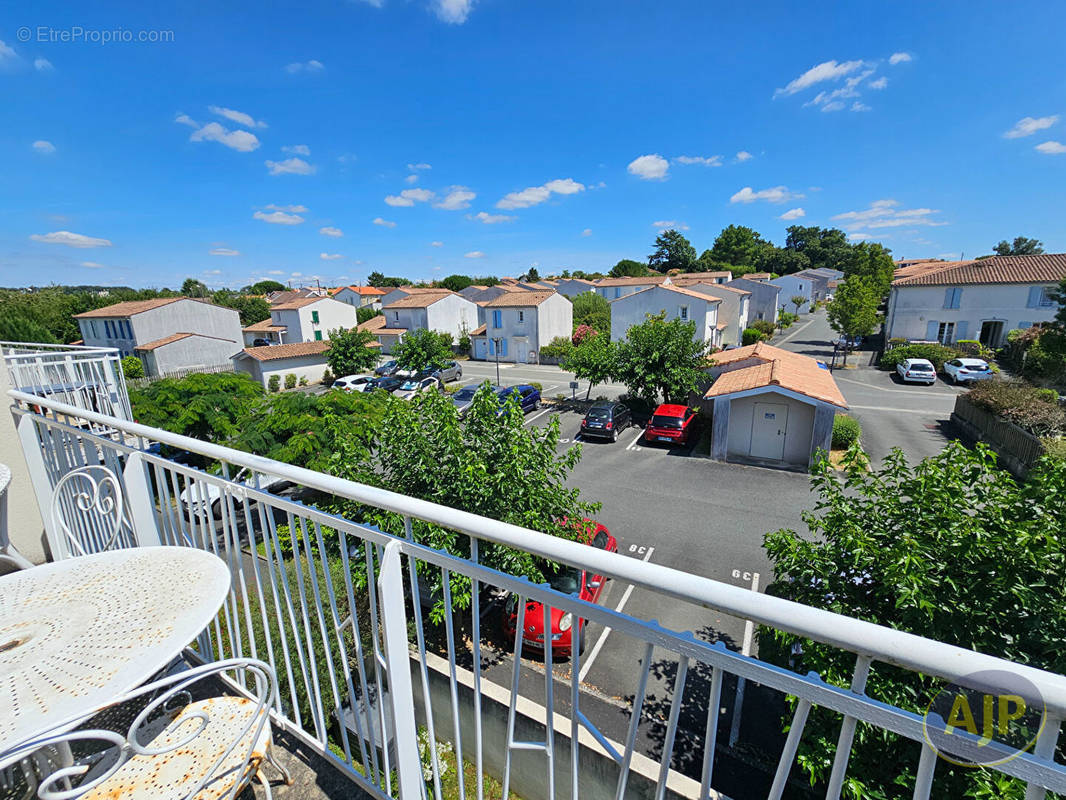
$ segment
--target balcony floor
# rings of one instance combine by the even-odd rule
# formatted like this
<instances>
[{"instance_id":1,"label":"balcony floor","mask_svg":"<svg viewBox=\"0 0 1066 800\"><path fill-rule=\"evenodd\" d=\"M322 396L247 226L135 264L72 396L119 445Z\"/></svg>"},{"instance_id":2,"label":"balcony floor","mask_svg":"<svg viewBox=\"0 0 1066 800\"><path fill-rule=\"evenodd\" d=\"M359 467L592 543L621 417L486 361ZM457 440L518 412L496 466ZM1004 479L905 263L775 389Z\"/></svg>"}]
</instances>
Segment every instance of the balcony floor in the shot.
<instances>
[{"instance_id":1,"label":"balcony floor","mask_svg":"<svg viewBox=\"0 0 1066 800\"><path fill-rule=\"evenodd\" d=\"M285 786L277 772L269 765L265 768L275 800L371 800L371 796L361 789L328 761L295 737L274 727L275 752L278 759L290 772L293 782L291 786ZM240 800L265 800L266 794L261 785L256 783L239 796Z\"/></svg>"}]
</instances>

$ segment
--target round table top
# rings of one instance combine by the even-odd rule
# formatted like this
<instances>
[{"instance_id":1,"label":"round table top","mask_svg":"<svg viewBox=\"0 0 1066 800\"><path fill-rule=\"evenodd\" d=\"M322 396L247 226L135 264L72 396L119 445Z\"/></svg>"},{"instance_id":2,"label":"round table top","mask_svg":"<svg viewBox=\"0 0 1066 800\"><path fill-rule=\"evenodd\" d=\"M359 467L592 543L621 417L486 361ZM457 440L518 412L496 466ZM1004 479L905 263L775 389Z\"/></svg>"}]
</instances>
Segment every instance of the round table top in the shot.
<instances>
[{"instance_id":1,"label":"round table top","mask_svg":"<svg viewBox=\"0 0 1066 800\"><path fill-rule=\"evenodd\" d=\"M194 640L216 615L230 587L230 573L224 562L207 551L181 547L150 547L115 550L52 563L0 577L0 753L39 734L79 720L145 682Z\"/></svg>"}]
</instances>

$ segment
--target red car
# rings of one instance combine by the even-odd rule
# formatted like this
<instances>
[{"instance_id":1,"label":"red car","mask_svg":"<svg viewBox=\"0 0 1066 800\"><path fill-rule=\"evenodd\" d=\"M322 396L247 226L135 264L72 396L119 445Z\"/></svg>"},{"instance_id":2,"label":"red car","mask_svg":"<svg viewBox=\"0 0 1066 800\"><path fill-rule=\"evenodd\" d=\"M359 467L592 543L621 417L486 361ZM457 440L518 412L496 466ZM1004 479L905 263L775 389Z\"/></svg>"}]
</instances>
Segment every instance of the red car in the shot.
<instances>
[{"instance_id":1,"label":"red car","mask_svg":"<svg viewBox=\"0 0 1066 800\"><path fill-rule=\"evenodd\" d=\"M576 595L581 599L593 603L598 602L606 582L603 576L590 573L585 569L562 564L557 564L555 571L545 570L545 576L552 588L565 594ZM550 640L553 656L569 657L572 652L575 621L570 613L553 606L551 610L551 629ZM523 646L539 649L544 649L544 607L539 601L527 600L524 615ZM617 541L603 525L591 520L586 520L593 528L586 535L586 543L593 547L610 552L617 552ZM506 605L503 623L504 634L512 641L514 640L518 608L518 597L512 594ZM578 618L576 622L579 653L584 651L586 619Z\"/></svg>"},{"instance_id":2,"label":"red car","mask_svg":"<svg viewBox=\"0 0 1066 800\"><path fill-rule=\"evenodd\" d=\"M644 436L645 442L664 442L672 444L686 444L693 428L693 423L696 413L684 405L670 404L662 404L655 411L645 430Z\"/></svg>"}]
</instances>

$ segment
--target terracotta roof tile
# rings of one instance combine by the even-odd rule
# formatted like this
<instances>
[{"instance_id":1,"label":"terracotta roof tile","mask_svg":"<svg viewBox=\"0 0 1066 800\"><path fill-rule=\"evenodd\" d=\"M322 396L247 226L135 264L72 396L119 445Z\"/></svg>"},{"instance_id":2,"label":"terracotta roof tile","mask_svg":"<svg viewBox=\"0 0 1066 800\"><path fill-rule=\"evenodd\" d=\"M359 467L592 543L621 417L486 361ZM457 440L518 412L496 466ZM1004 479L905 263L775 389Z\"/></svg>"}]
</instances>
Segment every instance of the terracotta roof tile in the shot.
<instances>
[{"instance_id":1,"label":"terracotta roof tile","mask_svg":"<svg viewBox=\"0 0 1066 800\"><path fill-rule=\"evenodd\" d=\"M250 333L265 332L286 331L288 326L279 325L275 325L270 317L264 320L242 328L242 331Z\"/></svg>"},{"instance_id":2,"label":"terracotta roof tile","mask_svg":"<svg viewBox=\"0 0 1066 800\"><path fill-rule=\"evenodd\" d=\"M181 340L191 337L197 337L207 339L230 342L236 344L229 339L190 332L181 332L133 347L135 351L150 351Z\"/></svg>"},{"instance_id":3,"label":"terracotta roof tile","mask_svg":"<svg viewBox=\"0 0 1066 800\"><path fill-rule=\"evenodd\" d=\"M708 302L721 302L721 299L707 293L694 291L693 289L667 284L666 285L654 286L617 298L613 298L609 302L614 303L626 300L653 290L658 289L669 291Z\"/></svg>"},{"instance_id":4,"label":"terracotta roof tile","mask_svg":"<svg viewBox=\"0 0 1066 800\"><path fill-rule=\"evenodd\" d=\"M208 301L185 297L174 297L170 298L156 298L143 300L125 301L89 311L74 315L74 318L99 318L128 317L174 303L183 300L195 299L208 305L216 305Z\"/></svg>"},{"instance_id":5,"label":"terracotta roof tile","mask_svg":"<svg viewBox=\"0 0 1066 800\"><path fill-rule=\"evenodd\" d=\"M959 262L940 262L935 266L930 264L913 265L898 271L892 286L942 286L984 284L1056 283L1066 276L1066 254L1044 254L1028 256L997 256L979 260ZM905 270L907 274L901 278L898 273Z\"/></svg>"},{"instance_id":6,"label":"terracotta roof tile","mask_svg":"<svg viewBox=\"0 0 1066 800\"><path fill-rule=\"evenodd\" d=\"M505 307L523 307L538 306L557 292L553 291L539 290L534 291L526 290L507 292L483 304L485 308Z\"/></svg>"},{"instance_id":7,"label":"terracotta roof tile","mask_svg":"<svg viewBox=\"0 0 1066 800\"><path fill-rule=\"evenodd\" d=\"M709 284L698 281L675 280L675 285L690 288L697 286L701 286L706 287L706 290L713 293L714 291L723 290L739 294L750 295L750 291L742 289L726 284ZM698 288L693 291L700 291Z\"/></svg>"},{"instance_id":8,"label":"terracotta roof tile","mask_svg":"<svg viewBox=\"0 0 1066 800\"><path fill-rule=\"evenodd\" d=\"M409 295L393 302L383 307L387 309L418 308L422 308L427 307L454 294L454 293L447 290L439 290L432 292L421 292Z\"/></svg>"},{"instance_id":9,"label":"terracotta roof tile","mask_svg":"<svg viewBox=\"0 0 1066 800\"><path fill-rule=\"evenodd\" d=\"M474 336L484 335L487 330L487 323L486 323L471 331L469 335Z\"/></svg>"},{"instance_id":10,"label":"terracotta roof tile","mask_svg":"<svg viewBox=\"0 0 1066 800\"><path fill-rule=\"evenodd\" d=\"M364 330L375 331L386 326L386 322L384 315L378 314L363 322L357 325L357 330Z\"/></svg>"},{"instance_id":11,"label":"terracotta roof tile","mask_svg":"<svg viewBox=\"0 0 1066 800\"><path fill-rule=\"evenodd\" d=\"M311 296L296 298L285 302L272 305L272 310L296 310L304 307L330 298L323 296Z\"/></svg>"},{"instance_id":12,"label":"terracotta roof tile","mask_svg":"<svg viewBox=\"0 0 1066 800\"><path fill-rule=\"evenodd\" d=\"M376 336L391 336L393 335L398 336L408 333L407 329L403 328L398 328L382 327L373 331Z\"/></svg>"},{"instance_id":13,"label":"terracotta roof tile","mask_svg":"<svg viewBox=\"0 0 1066 800\"><path fill-rule=\"evenodd\" d=\"M330 295L333 296L346 288L358 294L365 296L380 296L386 294L386 291L374 287L364 286L352 285L339 287L330 290Z\"/></svg>"},{"instance_id":14,"label":"terracotta roof tile","mask_svg":"<svg viewBox=\"0 0 1066 800\"><path fill-rule=\"evenodd\" d=\"M602 278L594 282L596 286L607 286L611 287L616 286L651 285L663 284L669 280L668 276L658 275L653 276L637 277Z\"/></svg>"},{"instance_id":15,"label":"terracotta roof tile","mask_svg":"<svg viewBox=\"0 0 1066 800\"><path fill-rule=\"evenodd\" d=\"M331 343L327 340L319 341L302 342L278 345L244 348L241 355L249 357L261 362L325 353L329 348Z\"/></svg>"},{"instance_id":16,"label":"terracotta roof tile","mask_svg":"<svg viewBox=\"0 0 1066 800\"><path fill-rule=\"evenodd\" d=\"M751 365L721 372L704 396L710 398L771 386L776 386L843 408L847 408L846 402L831 373L820 367L815 359L768 345L761 342L753 345L713 354L710 358L712 365L719 366L750 360L754 361Z\"/></svg>"}]
</instances>

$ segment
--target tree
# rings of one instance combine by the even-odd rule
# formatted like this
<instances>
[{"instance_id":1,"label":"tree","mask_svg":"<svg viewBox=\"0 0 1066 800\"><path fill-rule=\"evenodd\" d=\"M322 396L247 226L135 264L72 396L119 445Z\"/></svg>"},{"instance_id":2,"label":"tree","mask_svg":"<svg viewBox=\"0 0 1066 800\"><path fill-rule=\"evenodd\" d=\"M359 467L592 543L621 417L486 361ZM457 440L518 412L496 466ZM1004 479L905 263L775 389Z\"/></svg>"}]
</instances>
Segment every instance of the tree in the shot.
<instances>
[{"instance_id":1,"label":"tree","mask_svg":"<svg viewBox=\"0 0 1066 800\"><path fill-rule=\"evenodd\" d=\"M610 305L607 300L596 292L584 292L572 298L573 312L573 325L575 330L582 325L586 325L610 337L611 329L611 316Z\"/></svg>"},{"instance_id":2,"label":"tree","mask_svg":"<svg viewBox=\"0 0 1066 800\"><path fill-rule=\"evenodd\" d=\"M754 271L754 266L763 246L767 244L758 232L748 227L731 224L722 230L714 242L709 254L709 261L740 267L750 267L750 271Z\"/></svg>"},{"instance_id":3,"label":"tree","mask_svg":"<svg viewBox=\"0 0 1066 800\"><path fill-rule=\"evenodd\" d=\"M705 377L704 369L710 346L695 339L695 322L684 322L677 318L667 321L663 312L657 315L649 315L644 323L630 327L625 339L617 344L615 378L626 386L630 394L642 399L651 405L655 405L660 397L667 401L687 403L688 395Z\"/></svg>"},{"instance_id":4,"label":"tree","mask_svg":"<svg viewBox=\"0 0 1066 800\"><path fill-rule=\"evenodd\" d=\"M767 593L1060 674L1066 671L1066 652L1060 635L1066 618L1066 476L1066 461L1045 456L1021 483L997 466L996 454L982 443L971 449L952 442L939 454L910 467L898 448L873 470L856 445L846 454L842 476L824 458L812 470L812 487L819 497L814 510L802 514L808 533L782 530L766 535L765 547L775 572ZM909 797L917 761L915 744L875 728L859 725L848 771L851 797ZM804 674L813 670L829 683L846 687L854 669L855 655L784 632L762 629L759 635L760 657ZM865 692L872 698L922 714L943 682L875 662ZM840 726L840 716L811 710L797 762L813 783L827 779ZM933 797L1022 797L1024 790L1012 780L997 788L988 773L938 761ZM797 643L803 647L797 664L792 648Z\"/></svg>"},{"instance_id":5,"label":"tree","mask_svg":"<svg viewBox=\"0 0 1066 800\"><path fill-rule=\"evenodd\" d=\"M190 277L185 280L182 285L181 292L184 296L190 297L203 298L208 296L209 290L207 286L202 282Z\"/></svg>"},{"instance_id":6,"label":"tree","mask_svg":"<svg viewBox=\"0 0 1066 800\"><path fill-rule=\"evenodd\" d=\"M248 296L225 290L219 290L212 295L212 301L218 304L239 311L240 321L243 326L251 325L270 318L270 305L264 298Z\"/></svg>"},{"instance_id":7,"label":"tree","mask_svg":"<svg viewBox=\"0 0 1066 800\"><path fill-rule=\"evenodd\" d=\"M245 287L241 291L246 294L262 295L285 290L285 285L275 280L262 280Z\"/></svg>"},{"instance_id":8,"label":"tree","mask_svg":"<svg viewBox=\"0 0 1066 800\"><path fill-rule=\"evenodd\" d=\"M145 374L143 365L140 359L135 356L126 356L121 359L121 366L123 374L126 379L132 379L143 378Z\"/></svg>"},{"instance_id":9,"label":"tree","mask_svg":"<svg viewBox=\"0 0 1066 800\"><path fill-rule=\"evenodd\" d=\"M806 255L810 268L827 268L841 270L851 248L845 233L839 229L795 225L787 228L785 249Z\"/></svg>"},{"instance_id":10,"label":"tree","mask_svg":"<svg viewBox=\"0 0 1066 800\"><path fill-rule=\"evenodd\" d=\"M584 337L569 353L560 363L562 369L573 372L577 379L590 381L585 400L589 399L593 386L608 381L614 376L616 369L617 348L610 340L609 334L595 333Z\"/></svg>"},{"instance_id":11,"label":"tree","mask_svg":"<svg viewBox=\"0 0 1066 800\"><path fill-rule=\"evenodd\" d=\"M129 389L129 396L135 418L143 424L214 443L225 443L240 430L239 418L264 394L262 386L248 375L233 373L191 374L181 379L165 378L154 382L142 389Z\"/></svg>"},{"instance_id":12,"label":"tree","mask_svg":"<svg viewBox=\"0 0 1066 800\"><path fill-rule=\"evenodd\" d=\"M662 271L673 269L679 269L683 271L690 271L692 265L697 259L697 253L689 241L679 231L672 229L661 231L655 241L655 250L648 258L648 264Z\"/></svg>"},{"instance_id":13,"label":"tree","mask_svg":"<svg viewBox=\"0 0 1066 800\"><path fill-rule=\"evenodd\" d=\"M1029 238L1022 236L1018 236L1010 244L1004 239L994 246L994 252L1000 256L1031 255L1039 255L1045 252L1042 242L1034 238Z\"/></svg>"},{"instance_id":14,"label":"tree","mask_svg":"<svg viewBox=\"0 0 1066 800\"><path fill-rule=\"evenodd\" d=\"M796 309L796 314L800 314L800 309L806 304L808 303L808 297L801 295L794 295L790 298L790 302L794 305Z\"/></svg>"},{"instance_id":15,"label":"tree","mask_svg":"<svg viewBox=\"0 0 1066 800\"><path fill-rule=\"evenodd\" d=\"M357 308L357 323L361 324L377 316L383 315L383 313L380 309L376 309L371 306L362 306Z\"/></svg>"},{"instance_id":16,"label":"tree","mask_svg":"<svg viewBox=\"0 0 1066 800\"><path fill-rule=\"evenodd\" d=\"M581 456L581 445L570 446L560 455L558 416L545 427L527 426L516 399L509 399L501 417L497 395L487 383L478 390L463 419L446 396L436 392L421 393L410 403L389 402L377 433L372 461L358 448L352 453L342 444L331 460L330 472L341 477L383 487L402 494L566 538L576 538L578 530L559 521L592 518L600 504L583 501L568 479ZM478 550L480 564L540 583L544 580L545 562L527 552L482 542ZM470 559L470 537L414 519L413 532L416 542ZM347 500L336 510L352 519L361 519L393 535L404 536L404 520L400 515L368 508ZM452 574L450 585L454 608L470 607L470 585L462 576ZM441 597L441 569L426 568L424 575L436 597ZM442 599L432 613L437 622L443 618L444 610Z\"/></svg>"},{"instance_id":17,"label":"tree","mask_svg":"<svg viewBox=\"0 0 1066 800\"><path fill-rule=\"evenodd\" d=\"M0 341L43 343L52 344L58 342L55 336L47 326L39 321L19 314L12 315L0 315Z\"/></svg>"},{"instance_id":18,"label":"tree","mask_svg":"<svg viewBox=\"0 0 1066 800\"><path fill-rule=\"evenodd\" d=\"M446 277L440 281L440 285L445 288L455 292L459 292L475 283L470 277L464 275L454 274Z\"/></svg>"},{"instance_id":19,"label":"tree","mask_svg":"<svg viewBox=\"0 0 1066 800\"><path fill-rule=\"evenodd\" d=\"M608 272L609 277L642 277L650 274L646 263L628 259L622 259Z\"/></svg>"},{"instance_id":20,"label":"tree","mask_svg":"<svg viewBox=\"0 0 1066 800\"><path fill-rule=\"evenodd\" d=\"M452 359L451 335L427 329L421 329L405 334L393 350L393 356L397 362L399 369L418 371L425 369L441 369Z\"/></svg>"},{"instance_id":21,"label":"tree","mask_svg":"<svg viewBox=\"0 0 1066 800\"><path fill-rule=\"evenodd\" d=\"M523 280L530 283L539 281L541 280L539 272L535 266L531 266L527 273L523 276Z\"/></svg>"},{"instance_id":22,"label":"tree","mask_svg":"<svg viewBox=\"0 0 1066 800\"><path fill-rule=\"evenodd\" d=\"M380 350L371 331L356 328L342 329L328 331L329 347L325 354L326 360L334 375L343 376L364 372L373 368L377 363Z\"/></svg>"},{"instance_id":23,"label":"tree","mask_svg":"<svg viewBox=\"0 0 1066 800\"><path fill-rule=\"evenodd\" d=\"M894 273L895 265L889 250L878 243L862 242L852 246L841 266L847 278L853 276L864 278L876 296L878 301L888 293Z\"/></svg>"},{"instance_id":24,"label":"tree","mask_svg":"<svg viewBox=\"0 0 1066 800\"><path fill-rule=\"evenodd\" d=\"M849 338L869 335L877 325L879 297L870 286L866 278L855 276L850 276L838 286L833 299L828 305L827 310L828 322L833 329Z\"/></svg>"},{"instance_id":25,"label":"tree","mask_svg":"<svg viewBox=\"0 0 1066 800\"><path fill-rule=\"evenodd\" d=\"M379 271L375 270L370 273L367 277L367 285L375 287L381 287L385 285L386 276Z\"/></svg>"}]
</instances>

